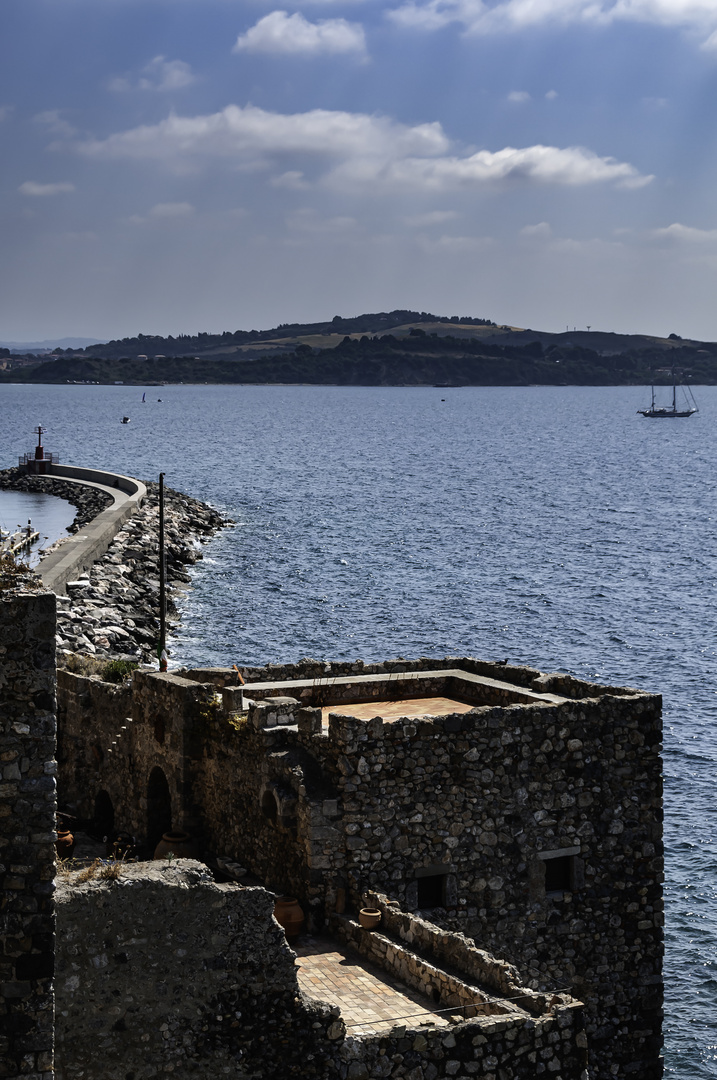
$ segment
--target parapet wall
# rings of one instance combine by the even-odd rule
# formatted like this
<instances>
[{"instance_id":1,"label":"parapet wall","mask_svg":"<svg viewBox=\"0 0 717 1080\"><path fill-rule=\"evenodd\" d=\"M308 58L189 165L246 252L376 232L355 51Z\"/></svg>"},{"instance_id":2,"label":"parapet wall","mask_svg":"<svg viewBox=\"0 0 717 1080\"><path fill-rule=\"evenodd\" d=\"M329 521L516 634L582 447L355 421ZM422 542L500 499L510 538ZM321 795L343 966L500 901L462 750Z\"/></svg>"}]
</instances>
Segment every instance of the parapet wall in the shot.
<instances>
[{"instance_id":1,"label":"parapet wall","mask_svg":"<svg viewBox=\"0 0 717 1080\"><path fill-rule=\"evenodd\" d=\"M21 580L4 588L0 570L0 1076L4 1079L52 1077L54 916L55 830L55 596L51 593L32 590L37 580Z\"/></svg>"}]
</instances>

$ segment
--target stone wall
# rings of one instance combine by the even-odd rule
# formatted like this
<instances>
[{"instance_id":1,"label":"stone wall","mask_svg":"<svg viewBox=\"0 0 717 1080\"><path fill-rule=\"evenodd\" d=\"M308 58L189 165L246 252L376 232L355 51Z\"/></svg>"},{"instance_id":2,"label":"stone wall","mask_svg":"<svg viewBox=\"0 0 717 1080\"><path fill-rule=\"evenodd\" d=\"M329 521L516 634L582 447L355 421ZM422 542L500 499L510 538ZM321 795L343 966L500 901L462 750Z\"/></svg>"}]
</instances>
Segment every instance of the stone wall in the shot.
<instances>
[{"instance_id":1,"label":"stone wall","mask_svg":"<svg viewBox=\"0 0 717 1080\"><path fill-rule=\"evenodd\" d=\"M152 770L161 769L171 788L173 824L192 824L207 854L239 861L271 888L299 896L313 926L320 927L345 898L355 911L368 888L383 892L410 911L429 910L432 921L474 937L478 946L515 964L522 982L541 992L569 991L585 1002L593 1079L634 1074L648 1080L660 1075L662 981L661 706L659 696L581 683L566 676L544 676L533 670L451 658L389 665L303 665L242 670L250 698L253 679L285 692L287 680L361 674L370 675L457 668L514 687L517 695L553 695L525 703L476 707L466 713L387 723L333 715L322 729L319 710L289 702L259 703L247 713L232 712L235 673L208 671L162 676L144 673L135 677L131 723L114 747L111 762L62 763L62 794L79 805L99 785L116 793L119 825L142 834ZM71 705L62 682L67 731L80 745L84 719Z\"/></svg>"},{"instance_id":2,"label":"stone wall","mask_svg":"<svg viewBox=\"0 0 717 1080\"><path fill-rule=\"evenodd\" d=\"M204 867L185 859L177 863L126 865L116 880L96 876L79 883L77 872L59 884L57 896L58 928L56 983L56 1080L121 1080L173 1075L211 1079L228 1074L235 1077L303 1076L305 1061L314 1062L318 1076L334 1042L345 1033L336 1008L305 1002L298 989L294 956L272 914L273 898L262 889L244 889L231 885L216 885Z\"/></svg>"},{"instance_id":3,"label":"stone wall","mask_svg":"<svg viewBox=\"0 0 717 1080\"><path fill-rule=\"evenodd\" d=\"M37 579L20 576L8 581L0 571L0 1077L49 1080L52 1074L53 1020L52 982L54 937L55 809L55 595L36 589Z\"/></svg>"},{"instance_id":4,"label":"stone wall","mask_svg":"<svg viewBox=\"0 0 717 1080\"><path fill-rule=\"evenodd\" d=\"M385 1033L348 1038L337 1008L306 998L299 989L293 955L272 915L272 898L262 889L215 884L199 864L183 861L168 866L128 865L114 880L97 876L81 882L75 873L58 888L57 1025L57 1080L134 1080L171 1075L213 1079L222 1075L267 1080L298 1076L307 1080L366 1080L377 1077L434 1080L442 1077L529 1080L544 1074L559 1080L585 1080L586 1047L580 1005L565 1006L532 1018L518 1011L503 1017L482 1016L450 1028L411 1028L400 1024Z\"/></svg>"}]
</instances>

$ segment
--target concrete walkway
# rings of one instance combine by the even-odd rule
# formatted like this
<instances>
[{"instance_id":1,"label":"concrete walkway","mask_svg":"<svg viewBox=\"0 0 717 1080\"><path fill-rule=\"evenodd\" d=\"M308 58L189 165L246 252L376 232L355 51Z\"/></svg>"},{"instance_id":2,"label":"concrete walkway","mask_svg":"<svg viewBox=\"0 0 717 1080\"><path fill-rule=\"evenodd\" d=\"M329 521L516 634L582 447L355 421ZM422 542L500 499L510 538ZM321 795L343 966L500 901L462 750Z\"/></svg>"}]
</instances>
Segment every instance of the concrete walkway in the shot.
<instances>
[{"instance_id":1,"label":"concrete walkway","mask_svg":"<svg viewBox=\"0 0 717 1080\"><path fill-rule=\"evenodd\" d=\"M105 553L122 526L138 509L146 496L146 486L133 478L104 471L69 466L49 465L46 475L56 477L66 482L94 488L111 496L113 503L79 531L62 542L58 548L43 558L35 571L41 579L44 586L58 594L64 594L66 583L74 579Z\"/></svg>"},{"instance_id":2,"label":"concrete walkway","mask_svg":"<svg viewBox=\"0 0 717 1080\"><path fill-rule=\"evenodd\" d=\"M307 995L339 1006L349 1035L359 1035L374 1031L384 1031L402 1023L409 1027L426 1026L446 1026L449 1022L446 1015L433 1013L429 999L405 986L388 973L367 962L357 954L339 947L337 942L330 939L305 937L293 946L297 954L298 979L300 987Z\"/></svg>"}]
</instances>

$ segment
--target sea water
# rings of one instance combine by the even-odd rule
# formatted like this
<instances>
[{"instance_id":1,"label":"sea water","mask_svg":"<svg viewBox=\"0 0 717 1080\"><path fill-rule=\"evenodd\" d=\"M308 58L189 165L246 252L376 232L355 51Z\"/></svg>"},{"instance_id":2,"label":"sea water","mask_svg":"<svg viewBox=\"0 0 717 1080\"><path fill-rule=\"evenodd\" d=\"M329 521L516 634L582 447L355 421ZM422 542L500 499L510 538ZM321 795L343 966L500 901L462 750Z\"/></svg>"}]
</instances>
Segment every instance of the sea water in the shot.
<instances>
[{"instance_id":1,"label":"sea water","mask_svg":"<svg viewBox=\"0 0 717 1080\"><path fill-rule=\"evenodd\" d=\"M213 503L236 522L210 543L194 574L194 589L182 603L182 627L171 649L173 664L260 663L313 656L337 659L464 655L518 662L663 693L665 706L666 958L666 1074L681 1080L706 1080L717 1075L717 684L715 677L715 484L717 387L696 388L700 412L687 420L649 420L635 414L650 396L644 388L382 388L211 386L122 387L0 386L0 464L11 464L30 444L38 419L49 429L44 443L66 463L98 466L152 480L163 470L168 485Z\"/></svg>"}]
</instances>

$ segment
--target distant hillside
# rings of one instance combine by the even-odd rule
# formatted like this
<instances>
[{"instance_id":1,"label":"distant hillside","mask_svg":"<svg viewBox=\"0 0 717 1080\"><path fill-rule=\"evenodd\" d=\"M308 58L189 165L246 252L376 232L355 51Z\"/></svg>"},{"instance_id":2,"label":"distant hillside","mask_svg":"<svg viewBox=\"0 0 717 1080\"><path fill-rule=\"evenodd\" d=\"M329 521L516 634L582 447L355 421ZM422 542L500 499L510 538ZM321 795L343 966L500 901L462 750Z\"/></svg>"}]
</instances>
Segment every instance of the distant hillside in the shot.
<instances>
[{"instance_id":1,"label":"distant hillside","mask_svg":"<svg viewBox=\"0 0 717 1080\"><path fill-rule=\"evenodd\" d=\"M23 353L41 351L49 351L60 349L78 350L99 344L104 344L104 340L100 341L96 338L76 337L66 337L33 342L0 341L0 347L7 348L14 352Z\"/></svg>"},{"instance_id":2,"label":"distant hillside","mask_svg":"<svg viewBox=\"0 0 717 1080\"><path fill-rule=\"evenodd\" d=\"M245 331L192 338L135 338L78 351L69 350L58 357L0 372L0 380L29 382L170 383L294 383L356 385L607 385L670 382L673 365L683 379L696 383L717 383L717 344L640 335L619 335L594 331L555 334L497 325L485 319L464 317L442 318L426 313L394 311L316 324L281 326L270 331Z\"/></svg>"}]
</instances>

